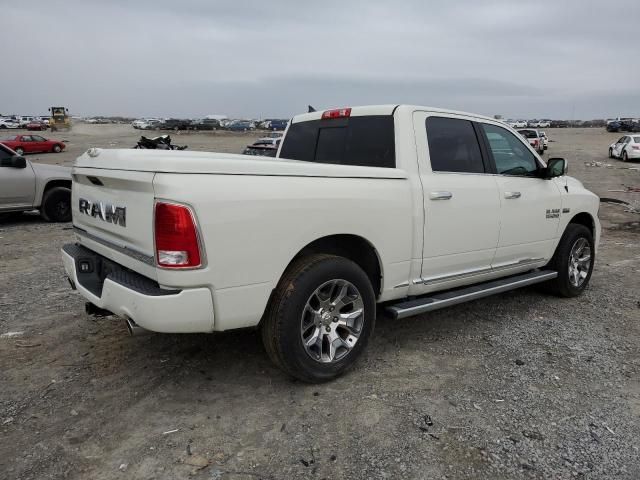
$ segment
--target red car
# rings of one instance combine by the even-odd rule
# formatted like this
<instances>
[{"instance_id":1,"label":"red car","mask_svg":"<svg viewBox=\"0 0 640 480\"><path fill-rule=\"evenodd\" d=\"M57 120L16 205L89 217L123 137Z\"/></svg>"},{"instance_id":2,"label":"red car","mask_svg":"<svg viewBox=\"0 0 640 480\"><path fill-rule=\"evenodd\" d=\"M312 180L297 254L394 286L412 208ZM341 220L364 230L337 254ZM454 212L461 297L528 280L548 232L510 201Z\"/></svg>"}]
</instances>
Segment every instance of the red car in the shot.
<instances>
[{"instance_id":1,"label":"red car","mask_svg":"<svg viewBox=\"0 0 640 480\"><path fill-rule=\"evenodd\" d=\"M59 153L66 147L60 140L46 139L38 135L14 135L1 140L0 143L15 151L18 155L22 155L26 153L35 153L50 152Z\"/></svg>"},{"instance_id":2,"label":"red car","mask_svg":"<svg viewBox=\"0 0 640 480\"><path fill-rule=\"evenodd\" d=\"M28 124L27 125L27 130L32 131L40 131L45 130L49 127L44 123L45 122L35 121Z\"/></svg>"}]
</instances>

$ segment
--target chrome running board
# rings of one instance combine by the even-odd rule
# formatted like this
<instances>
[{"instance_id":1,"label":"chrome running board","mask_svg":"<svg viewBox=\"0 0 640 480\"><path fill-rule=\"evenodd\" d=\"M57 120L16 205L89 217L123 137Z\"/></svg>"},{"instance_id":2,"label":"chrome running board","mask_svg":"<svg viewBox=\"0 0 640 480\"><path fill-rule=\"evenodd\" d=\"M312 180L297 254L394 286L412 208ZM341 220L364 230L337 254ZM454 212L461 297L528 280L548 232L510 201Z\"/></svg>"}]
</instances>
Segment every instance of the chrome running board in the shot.
<instances>
[{"instance_id":1,"label":"chrome running board","mask_svg":"<svg viewBox=\"0 0 640 480\"><path fill-rule=\"evenodd\" d=\"M396 319L404 318L478 299L526 286L557 278L558 272L549 270L535 271L465 287L434 293L427 296L394 304L386 307L386 312Z\"/></svg>"}]
</instances>

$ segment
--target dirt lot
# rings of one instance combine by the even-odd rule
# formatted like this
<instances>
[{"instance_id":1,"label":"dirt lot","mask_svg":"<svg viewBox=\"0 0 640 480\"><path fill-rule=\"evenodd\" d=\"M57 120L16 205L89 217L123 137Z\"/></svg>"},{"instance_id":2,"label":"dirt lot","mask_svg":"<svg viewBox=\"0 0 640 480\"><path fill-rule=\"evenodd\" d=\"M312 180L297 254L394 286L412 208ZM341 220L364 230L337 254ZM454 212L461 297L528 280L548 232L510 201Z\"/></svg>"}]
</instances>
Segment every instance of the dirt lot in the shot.
<instances>
[{"instance_id":1,"label":"dirt lot","mask_svg":"<svg viewBox=\"0 0 640 480\"><path fill-rule=\"evenodd\" d=\"M604 227L599 256L589 290L581 298L568 300L546 296L533 289L525 289L399 322L380 317L371 345L355 370L327 385L311 386L292 381L269 363L256 331L239 331L216 335L157 335L129 338L122 320L89 318L84 312L84 301L68 287L59 258L59 247L73 240L69 225L49 225L32 214L0 225L0 333L24 332L16 336L0 336L0 479L134 479L447 478L499 479L518 478L640 479L640 230L638 214L625 213L623 206L603 204L600 213ZM547 156L564 156L570 162L570 172L601 196L640 201L640 194L613 192L623 185L640 186L640 163L630 165L606 158L607 145L618 136L599 130L547 130L552 140ZM139 134L128 126L84 126L59 136L68 140L68 152L31 158L53 163L68 163L89 146L131 147ZM175 143L186 143L193 149L237 152L256 135L196 134L176 136ZM612 166L588 167L583 163L596 161Z\"/></svg>"}]
</instances>

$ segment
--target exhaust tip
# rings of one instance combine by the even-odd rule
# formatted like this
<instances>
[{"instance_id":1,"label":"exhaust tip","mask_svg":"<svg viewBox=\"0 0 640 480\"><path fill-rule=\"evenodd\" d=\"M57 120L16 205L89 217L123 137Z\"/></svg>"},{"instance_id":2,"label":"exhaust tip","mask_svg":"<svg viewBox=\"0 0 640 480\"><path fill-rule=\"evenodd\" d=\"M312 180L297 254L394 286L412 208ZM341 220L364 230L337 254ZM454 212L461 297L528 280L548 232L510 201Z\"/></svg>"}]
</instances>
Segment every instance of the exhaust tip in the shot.
<instances>
[{"instance_id":1,"label":"exhaust tip","mask_svg":"<svg viewBox=\"0 0 640 480\"><path fill-rule=\"evenodd\" d=\"M151 333L150 331L143 328L136 324L132 319L128 318L125 321L127 328L128 331L130 336L136 336L145 335Z\"/></svg>"}]
</instances>

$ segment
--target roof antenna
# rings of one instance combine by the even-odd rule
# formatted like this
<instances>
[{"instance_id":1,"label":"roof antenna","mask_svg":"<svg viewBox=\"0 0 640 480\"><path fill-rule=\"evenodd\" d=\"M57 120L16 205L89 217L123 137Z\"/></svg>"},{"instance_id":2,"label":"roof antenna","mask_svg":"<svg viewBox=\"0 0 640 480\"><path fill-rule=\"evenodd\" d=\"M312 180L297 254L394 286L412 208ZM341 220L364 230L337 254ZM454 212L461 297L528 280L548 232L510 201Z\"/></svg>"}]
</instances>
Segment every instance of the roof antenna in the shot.
<instances>
[{"instance_id":1,"label":"roof antenna","mask_svg":"<svg viewBox=\"0 0 640 480\"><path fill-rule=\"evenodd\" d=\"M313 106L309 105L308 106L308 113L315 112L316 110Z\"/></svg>"}]
</instances>

